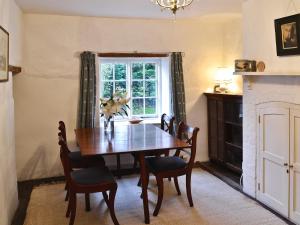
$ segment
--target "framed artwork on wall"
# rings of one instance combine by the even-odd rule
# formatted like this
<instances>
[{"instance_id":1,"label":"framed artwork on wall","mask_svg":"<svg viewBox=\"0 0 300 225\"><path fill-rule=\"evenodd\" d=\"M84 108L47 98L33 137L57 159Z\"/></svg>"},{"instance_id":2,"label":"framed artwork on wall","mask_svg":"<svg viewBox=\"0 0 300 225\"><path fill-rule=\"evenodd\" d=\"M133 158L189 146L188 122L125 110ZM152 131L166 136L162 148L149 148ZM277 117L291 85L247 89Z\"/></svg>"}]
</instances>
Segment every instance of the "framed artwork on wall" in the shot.
<instances>
[{"instance_id":1,"label":"framed artwork on wall","mask_svg":"<svg viewBox=\"0 0 300 225\"><path fill-rule=\"evenodd\" d=\"M275 20L275 32L276 38L277 56L294 55L299 55L300 53L300 14L290 16L281 18Z\"/></svg>"},{"instance_id":2,"label":"framed artwork on wall","mask_svg":"<svg viewBox=\"0 0 300 225\"><path fill-rule=\"evenodd\" d=\"M9 73L9 34L4 28L0 26L0 82L8 81Z\"/></svg>"}]
</instances>

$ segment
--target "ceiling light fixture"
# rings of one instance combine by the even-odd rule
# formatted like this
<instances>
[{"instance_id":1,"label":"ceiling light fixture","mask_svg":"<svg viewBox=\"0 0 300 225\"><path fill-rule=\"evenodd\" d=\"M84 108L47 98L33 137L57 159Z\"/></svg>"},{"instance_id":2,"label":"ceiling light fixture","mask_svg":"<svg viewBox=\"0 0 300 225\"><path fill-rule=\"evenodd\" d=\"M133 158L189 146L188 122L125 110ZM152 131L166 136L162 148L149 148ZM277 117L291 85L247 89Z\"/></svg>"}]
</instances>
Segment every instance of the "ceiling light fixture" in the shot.
<instances>
[{"instance_id":1,"label":"ceiling light fixture","mask_svg":"<svg viewBox=\"0 0 300 225\"><path fill-rule=\"evenodd\" d=\"M169 9L174 13L172 14L176 14L177 10L179 9L183 9L188 6L194 1L192 0L151 0L154 2L164 9Z\"/></svg>"}]
</instances>

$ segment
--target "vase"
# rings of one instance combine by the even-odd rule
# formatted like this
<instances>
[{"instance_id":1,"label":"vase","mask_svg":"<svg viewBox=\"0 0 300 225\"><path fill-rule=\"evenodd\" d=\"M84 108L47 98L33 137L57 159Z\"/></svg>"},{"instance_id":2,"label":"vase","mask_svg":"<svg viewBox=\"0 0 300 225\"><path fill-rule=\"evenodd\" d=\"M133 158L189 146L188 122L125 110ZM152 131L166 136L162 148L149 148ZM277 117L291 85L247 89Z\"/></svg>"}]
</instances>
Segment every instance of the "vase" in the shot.
<instances>
[{"instance_id":1,"label":"vase","mask_svg":"<svg viewBox=\"0 0 300 225\"><path fill-rule=\"evenodd\" d=\"M109 117L104 119L104 128L105 132L113 132L114 130L114 117L112 116Z\"/></svg>"}]
</instances>

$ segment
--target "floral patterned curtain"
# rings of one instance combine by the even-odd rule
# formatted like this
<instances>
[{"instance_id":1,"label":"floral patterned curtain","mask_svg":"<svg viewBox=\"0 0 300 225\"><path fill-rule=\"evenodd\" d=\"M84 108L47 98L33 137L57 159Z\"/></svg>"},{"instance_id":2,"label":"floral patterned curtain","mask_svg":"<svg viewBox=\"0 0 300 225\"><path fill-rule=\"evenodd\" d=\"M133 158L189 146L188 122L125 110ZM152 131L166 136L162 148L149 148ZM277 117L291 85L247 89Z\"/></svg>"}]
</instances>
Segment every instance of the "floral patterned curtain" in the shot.
<instances>
[{"instance_id":1,"label":"floral patterned curtain","mask_svg":"<svg viewBox=\"0 0 300 225\"><path fill-rule=\"evenodd\" d=\"M84 52L80 55L81 61L80 86L79 101L78 107L77 124L77 128L91 128L95 127L96 99L96 65L95 61L96 57L94 53L88 52Z\"/></svg>"},{"instance_id":2,"label":"floral patterned curtain","mask_svg":"<svg viewBox=\"0 0 300 225\"><path fill-rule=\"evenodd\" d=\"M172 53L171 54L171 88L172 94L171 103L174 115L176 120L176 124L179 124L180 120L186 123L186 115L185 96L185 92L183 74L182 57L182 53L178 52L174 52Z\"/></svg>"}]
</instances>

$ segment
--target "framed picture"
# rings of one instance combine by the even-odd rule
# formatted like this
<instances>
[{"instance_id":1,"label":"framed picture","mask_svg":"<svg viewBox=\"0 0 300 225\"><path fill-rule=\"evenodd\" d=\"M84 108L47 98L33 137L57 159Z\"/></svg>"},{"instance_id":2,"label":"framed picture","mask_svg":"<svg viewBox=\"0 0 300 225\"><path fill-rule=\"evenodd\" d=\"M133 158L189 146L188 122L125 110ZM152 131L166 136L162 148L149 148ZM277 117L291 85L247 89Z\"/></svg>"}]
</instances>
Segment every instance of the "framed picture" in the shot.
<instances>
[{"instance_id":1,"label":"framed picture","mask_svg":"<svg viewBox=\"0 0 300 225\"><path fill-rule=\"evenodd\" d=\"M297 15L294 15L278 19L275 20L275 30L276 38L277 54L278 56L291 55L299 55L300 53L300 14L295 14Z\"/></svg>"},{"instance_id":2,"label":"framed picture","mask_svg":"<svg viewBox=\"0 0 300 225\"><path fill-rule=\"evenodd\" d=\"M9 73L9 34L4 28L0 26L0 82L7 81L8 81Z\"/></svg>"}]
</instances>

